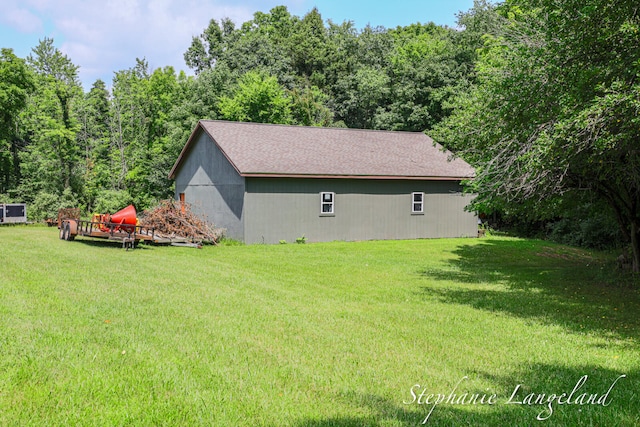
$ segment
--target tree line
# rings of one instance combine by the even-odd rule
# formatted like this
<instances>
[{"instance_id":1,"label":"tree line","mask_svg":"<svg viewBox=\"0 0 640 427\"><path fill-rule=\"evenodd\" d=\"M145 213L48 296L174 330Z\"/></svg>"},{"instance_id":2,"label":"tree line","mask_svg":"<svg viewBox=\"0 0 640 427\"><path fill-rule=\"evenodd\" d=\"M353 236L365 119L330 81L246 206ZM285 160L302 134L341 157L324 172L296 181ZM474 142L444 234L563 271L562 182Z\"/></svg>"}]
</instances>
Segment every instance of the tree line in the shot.
<instances>
[{"instance_id":1,"label":"tree line","mask_svg":"<svg viewBox=\"0 0 640 427\"><path fill-rule=\"evenodd\" d=\"M184 52L185 63L196 75L190 76L169 66L151 70L145 59L137 59L131 68L115 72L109 89L104 81L96 80L88 92L83 91L78 75L78 66L57 48L53 39L44 38L26 58L17 58L11 49L3 48L0 57L0 201L28 202L33 220L53 216L61 206L80 206L85 211L110 211L133 201L140 210L174 194L167 175L198 119L220 119L301 125L425 131L449 115L452 96L465 88L474 77L475 50L482 45L482 33L468 29L461 31L429 23L386 29L382 27L356 29L351 22L325 22L316 8L302 17L291 15L283 5L266 12L256 12L251 20L237 27L230 19L212 20ZM478 2L474 10L460 15L461 24L493 9L488 3Z\"/></svg>"},{"instance_id":2,"label":"tree line","mask_svg":"<svg viewBox=\"0 0 640 427\"><path fill-rule=\"evenodd\" d=\"M0 201L28 201L33 219L54 215L60 206L81 206L86 212L114 210L130 202L143 209L174 193L167 174L198 119L221 119L312 126L335 126L368 129L424 131L476 167L477 177L469 186L478 196L472 208L491 217L559 237L568 243L598 246L624 241L631 245L634 270L640 267L640 82L640 17L636 0L509 0L499 3L477 0L470 10L457 14L457 28L421 23L390 29L368 26L359 30L350 22L325 22L317 8L298 18L282 6L254 14L253 19L238 26L228 19L212 20L185 50L184 59L194 76L167 67L150 70L145 59L136 59L132 68L115 72L110 88L98 79L86 93L80 85L77 66L45 37L27 58L17 58L9 47L1 50L0 61Z\"/></svg>"}]
</instances>

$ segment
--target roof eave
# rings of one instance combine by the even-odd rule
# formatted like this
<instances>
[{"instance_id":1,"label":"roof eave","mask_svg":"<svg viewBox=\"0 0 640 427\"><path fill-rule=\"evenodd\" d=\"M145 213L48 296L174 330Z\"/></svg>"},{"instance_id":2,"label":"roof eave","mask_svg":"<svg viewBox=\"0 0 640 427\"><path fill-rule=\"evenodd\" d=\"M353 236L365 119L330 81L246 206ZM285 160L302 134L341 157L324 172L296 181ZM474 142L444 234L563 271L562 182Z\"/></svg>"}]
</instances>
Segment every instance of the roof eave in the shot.
<instances>
[{"instance_id":1,"label":"roof eave","mask_svg":"<svg viewBox=\"0 0 640 427\"><path fill-rule=\"evenodd\" d=\"M247 178L301 178L324 179L352 179L375 180L406 180L455 181L470 180L475 178L472 176L413 176L391 175L361 175L339 174L297 174L275 173L266 173L251 172L247 173L241 173L240 176Z\"/></svg>"},{"instance_id":2,"label":"roof eave","mask_svg":"<svg viewBox=\"0 0 640 427\"><path fill-rule=\"evenodd\" d=\"M174 179L177 171L181 164L184 157L190 148L198 132L198 129L207 134L211 140L219 149L225 157L237 172L240 176L241 175L240 171L236 165L229 157L216 141L212 134L208 131L206 127L202 126L202 120L199 120L196 126L192 132L188 140L177 159L168 176L169 179Z\"/></svg>"}]
</instances>

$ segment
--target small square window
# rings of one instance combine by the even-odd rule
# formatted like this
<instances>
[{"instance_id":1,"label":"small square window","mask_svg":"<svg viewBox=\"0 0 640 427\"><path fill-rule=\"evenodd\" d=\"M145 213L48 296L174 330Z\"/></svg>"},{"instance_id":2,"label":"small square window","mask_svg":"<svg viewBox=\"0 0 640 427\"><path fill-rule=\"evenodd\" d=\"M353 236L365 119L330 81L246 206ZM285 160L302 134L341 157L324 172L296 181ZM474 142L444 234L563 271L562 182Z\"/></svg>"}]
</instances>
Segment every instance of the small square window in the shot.
<instances>
[{"instance_id":1,"label":"small square window","mask_svg":"<svg viewBox=\"0 0 640 427\"><path fill-rule=\"evenodd\" d=\"M420 192L413 192L412 195L412 213L423 213L424 211L424 193Z\"/></svg>"},{"instance_id":2,"label":"small square window","mask_svg":"<svg viewBox=\"0 0 640 427\"><path fill-rule=\"evenodd\" d=\"M334 196L335 196L333 192L321 192L321 214L327 215L328 214L334 214Z\"/></svg>"}]
</instances>

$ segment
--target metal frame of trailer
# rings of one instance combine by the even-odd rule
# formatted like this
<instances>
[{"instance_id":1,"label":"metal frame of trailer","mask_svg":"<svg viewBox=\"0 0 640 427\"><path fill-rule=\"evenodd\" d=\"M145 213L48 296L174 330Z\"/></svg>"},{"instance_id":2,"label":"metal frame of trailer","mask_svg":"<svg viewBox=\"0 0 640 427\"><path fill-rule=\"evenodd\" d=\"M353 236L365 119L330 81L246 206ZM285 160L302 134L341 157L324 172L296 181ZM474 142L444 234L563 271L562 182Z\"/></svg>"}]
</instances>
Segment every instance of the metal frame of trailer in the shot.
<instances>
[{"instance_id":1,"label":"metal frame of trailer","mask_svg":"<svg viewBox=\"0 0 640 427\"><path fill-rule=\"evenodd\" d=\"M137 225L126 225L115 223L89 221L74 219L62 219L59 226L61 240L73 241L78 236L104 239L118 241L122 243L122 247L128 250L133 248L141 241L147 241L155 243L159 242L155 235L155 229Z\"/></svg>"}]
</instances>

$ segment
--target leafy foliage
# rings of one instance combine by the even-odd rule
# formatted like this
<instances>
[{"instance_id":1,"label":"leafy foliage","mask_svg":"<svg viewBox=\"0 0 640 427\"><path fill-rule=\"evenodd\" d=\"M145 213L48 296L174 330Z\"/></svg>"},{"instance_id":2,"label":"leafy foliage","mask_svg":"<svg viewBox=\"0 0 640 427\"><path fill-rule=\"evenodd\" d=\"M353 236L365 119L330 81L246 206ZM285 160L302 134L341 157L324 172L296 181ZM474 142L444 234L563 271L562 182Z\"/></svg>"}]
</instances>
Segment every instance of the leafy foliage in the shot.
<instances>
[{"instance_id":1,"label":"leafy foliage","mask_svg":"<svg viewBox=\"0 0 640 427\"><path fill-rule=\"evenodd\" d=\"M16 192L25 202L50 200L49 195L54 194L61 196L71 193L81 195L83 191L82 180L81 153L78 137L80 126L77 115L76 105L82 99L82 89L79 82L76 65L53 45L53 39L45 38L33 50L33 54L26 59L35 76L35 89L20 117L23 132L29 136L29 142L19 156L21 163L21 180ZM37 196L42 192L42 197Z\"/></svg>"},{"instance_id":2,"label":"leafy foliage","mask_svg":"<svg viewBox=\"0 0 640 427\"><path fill-rule=\"evenodd\" d=\"M222 117L228 120L251 122L288 124L291 120L291 101L280 86L275 77L267 76L258 72L248 72L240 79L237 90L232 97L221 97L220 102L220 109Z\"/></svg>"},{"instance_id":3,"label":"leafy foliage","mask_svg":"<svg viewBox=\"0 0 640 427\"><path fill-rule=\"evenodd\" d=\"M34 89L33 77L23 60L17 57L11 49L2 48L0 55L0 194L7 192L14 189L20 178L18 153L24 148L24 144L16 128L19 114L26 106L29 93Z\"/></svg>"},{"instance_id":4,"label":"leafy foliage","mask_svg":"<svg viewBox=\"0 0 640 427\"><path fill-rule=\"evenodd\" d=\"M554 205L572 193L588 191L609 204L634 251L634 271L640 270L640 162L637 143L640 137L640 128L638 120L640 89L637 79L640 72L640 60L637 3L630 1L618 2L615 7L608 2L600 0L580 1L512 0L500 7L500 14L505 21L504 32L496 37L488 38L477 66L479 79L469 95L460 95L455 112L438 127L434 135L478 166L479 174L475 184L480 204L508 209L516 205L539 217L554 213Z\"/></svg>"}]
</instances>

